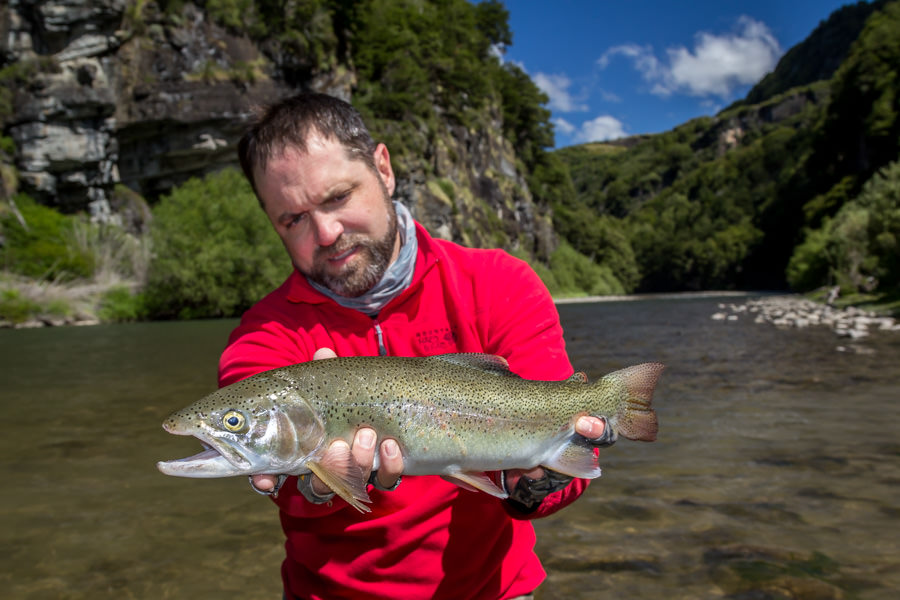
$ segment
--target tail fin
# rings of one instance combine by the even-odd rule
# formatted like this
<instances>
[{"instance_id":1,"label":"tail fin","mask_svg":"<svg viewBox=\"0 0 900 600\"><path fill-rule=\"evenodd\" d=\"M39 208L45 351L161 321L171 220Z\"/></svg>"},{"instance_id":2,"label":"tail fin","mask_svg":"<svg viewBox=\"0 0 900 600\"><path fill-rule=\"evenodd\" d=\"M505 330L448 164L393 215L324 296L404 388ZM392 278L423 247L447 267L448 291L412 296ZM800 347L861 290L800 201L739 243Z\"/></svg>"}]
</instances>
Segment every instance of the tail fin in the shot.
<instances>
[{"instance_id":1,"label":"tail fin","mask_svg":"<svg viewBox=\"0 0 900 600\"><path fill-rule=\"evenodd\" d=\"M627 396L621 408L615 416L617 432L629 439L641 441L652 441L656 440L658 429L658 423L656 413L651 407L652 396L658 379L665 366L660 363L644 363L616 371L603 377L613 379L625 387Z\"/></svg>"}]
</instances>

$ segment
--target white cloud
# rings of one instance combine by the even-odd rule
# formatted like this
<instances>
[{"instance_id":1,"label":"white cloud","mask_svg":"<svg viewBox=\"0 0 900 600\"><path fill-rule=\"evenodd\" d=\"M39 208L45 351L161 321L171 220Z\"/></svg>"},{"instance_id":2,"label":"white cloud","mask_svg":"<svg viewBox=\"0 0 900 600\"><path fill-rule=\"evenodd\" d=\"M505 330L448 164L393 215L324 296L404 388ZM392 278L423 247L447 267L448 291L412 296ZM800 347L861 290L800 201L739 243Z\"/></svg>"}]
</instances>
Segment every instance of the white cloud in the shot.
<instances>
[{"instance_id":1,"label":"white cloud","mask_svg":"<svg viewBox=\"0 0 900 600\"><path fill-rule=\"evenodd\" d=\"M700 96L713 95L726 97L735 86L755 83L773 68L781 52L780 46L766 25L743 16L738 22L742 29L738 34L716 36L706 33L699 33L693 53L682 47L667 50L671 64L669 89L683 89L692 95Z\"/></svg>"},{"instance_id":2,"label":"white cloud","mask_svg":"<svg viewBox=\"0 0 900 600\"><path fill-rule=\"evenodd\" d=\"M621 138L627 136L623 124L617 119L608 115L601 115L583 124L573 139L577 142L584 142L603 141Z\"/></svg>"},{"instance_id":3,"label":"white cloud","mask_svg":"<svg viewBox=\"0 0 900 600\"><path fill-rule=\"evenodd\" d=\"M694 48L690 50L682 46L667 49L668 64L664 64L656 58L651 46L625 45L610 48L596 61L601 68L606 68L613 57L620 55L630 59L635 67L650 84L652 93L665 96L675 93L685 93L696 96L718 96L726 99L736 86L755 83L773 68L782 52L778 42L765 24L745 16L739 19L735 33L719 35L701 32L696 35Z\"/></svg>"},{"instance_id":4,"label":"white cloud","mask_svg":"<svg viewBox=\"0 0 900 600\"><path fill-rule=\"evenodd\" d=\"M576 129L575 126L564 119L560 117L551 120L555 126L558 131L566 135L573 133Z\"/></svg>"},{"instance_id":5,"label":"white cloud","mask_svg":"<svg viewBox=\"0 0 900 600\"><path fill-rule=\"evenodd\" d=\"M561 112L581 112L589 110L587 105L578 103L571 95L568 90L571 85L571 81L565 74L547 74L538 72L532 78L534 82L550 99L549 106L550 110L557 110Z\"/></svg>"},{"instance_id":6,"label":"white cloud","mask_svg":"<svg viewBox=\"0 0 900 600\"><path fill-rule=\"evenodd\" d=\"M664 71L662 66L654 55L652 45L641 46L636 44L626 44L613 47L606 51L597 61L598 65L603 69L607 67L613 57L621 55L632 60L636 68L648 79L655 79L660 77Z\"/></svg>"},{"instance_id":7,"label":"white cloud","mask_svg":"<svg viewBox=\"0 0 900 600\"><path fill-rule=\"evenodd\" d=\"M620 103L623 101L621 97L611 92L606 91L601 89L598 92L603 100L607 102L614 103Z\"/></svg>"}]
</instances>

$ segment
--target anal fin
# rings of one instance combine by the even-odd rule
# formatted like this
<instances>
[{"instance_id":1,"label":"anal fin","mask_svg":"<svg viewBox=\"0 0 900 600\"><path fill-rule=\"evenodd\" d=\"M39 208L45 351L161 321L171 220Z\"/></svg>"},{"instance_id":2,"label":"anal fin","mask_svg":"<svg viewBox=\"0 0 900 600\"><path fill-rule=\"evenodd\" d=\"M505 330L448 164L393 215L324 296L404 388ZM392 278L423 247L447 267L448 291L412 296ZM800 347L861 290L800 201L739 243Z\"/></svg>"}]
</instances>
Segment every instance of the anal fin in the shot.
<instances>
[{"instance_id":1,"label":"anal fin","mask_svg":"<svg viewBox=\"0 0 900 600\"><path fill-rule=\"evenodd\" d=\"M601 470L598 459L598 453L595 447L578 435L573 435L569 440L550 461L545 462L542 466L572 477L592 479L601 476Z\"/></svg>"},{"instance_id":2,"label":"anal fin","mask_svg":"<svg viewBox=\"0 0 900 600\"><path fill-rule=\"evenodd\" d=\"M483 472L463 472L461 471L442 475L442 478L452 483L470 491L480 491L499 498L506 498L509 496L501 489Z\"/></svg>"}]
</instances>

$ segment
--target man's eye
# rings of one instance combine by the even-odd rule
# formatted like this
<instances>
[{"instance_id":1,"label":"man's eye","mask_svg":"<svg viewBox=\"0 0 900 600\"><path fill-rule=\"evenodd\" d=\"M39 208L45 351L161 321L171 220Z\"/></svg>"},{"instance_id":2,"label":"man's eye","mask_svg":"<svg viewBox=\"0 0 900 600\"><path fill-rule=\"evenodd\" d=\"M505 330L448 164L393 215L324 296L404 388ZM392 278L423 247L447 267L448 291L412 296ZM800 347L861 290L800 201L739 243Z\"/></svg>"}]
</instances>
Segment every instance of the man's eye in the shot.
<instances>
[{"instance_id":1,"label":"man's eye","mask_svg":"<svg viewBox=\"0 0 900 600\"><path fill-rule=\"evenodd\" d=\"M286 223L286 228L290 228L304 220L306 217L306 213L302 213L296 215L292 218Z\"/></svg>"}]
</instances>

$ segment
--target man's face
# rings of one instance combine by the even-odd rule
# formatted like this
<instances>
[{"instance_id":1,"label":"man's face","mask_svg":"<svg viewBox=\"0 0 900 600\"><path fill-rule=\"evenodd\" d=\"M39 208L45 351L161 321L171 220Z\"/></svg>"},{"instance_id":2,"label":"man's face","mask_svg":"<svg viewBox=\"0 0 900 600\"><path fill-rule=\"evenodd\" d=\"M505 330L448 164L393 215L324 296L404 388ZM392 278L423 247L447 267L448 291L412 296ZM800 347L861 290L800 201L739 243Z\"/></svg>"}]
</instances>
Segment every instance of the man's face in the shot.
<instances>
[{"instance_id":1,"label":"man's face","mask_svg":"<svg viewBox=\"0 0 900 600\"><path fill-rule=\"evenodd\" d=\"M398 235L396 215L390 199L396 185L387 148L380 143L375 151L375 172L360 160L350 160L343 146L338 141L315 134L307 141L307 152L301 153L291 146L270 159L264 171L257 169L253 176L266 213L298 270L312 280L343 296L354 297L363 294L375 285L399 252L400 240Z\"/></svg>"}]
</instances>

